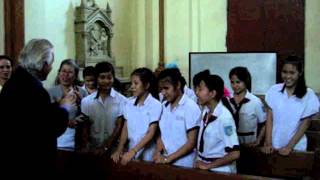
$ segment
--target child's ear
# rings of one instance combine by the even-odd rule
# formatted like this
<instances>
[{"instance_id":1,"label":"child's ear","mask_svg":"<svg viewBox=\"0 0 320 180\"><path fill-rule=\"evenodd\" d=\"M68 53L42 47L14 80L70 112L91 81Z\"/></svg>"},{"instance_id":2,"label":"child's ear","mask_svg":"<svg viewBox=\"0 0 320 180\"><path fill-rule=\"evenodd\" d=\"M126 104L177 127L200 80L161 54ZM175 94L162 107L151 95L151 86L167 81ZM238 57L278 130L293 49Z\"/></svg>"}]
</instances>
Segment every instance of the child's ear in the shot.
<instances>
[{"instance_id":1,"label":"child's ear","mask_svg":"<svg viewBox=\"0 0 320 180\"><path fill-rule=\"evenodd\" d=\"M217 91L215 90L213 90L209 92L210 98L213 99L216 97Z\"/></svg>"},{"instance_id":2,"label":"child's ear","mask_svg":"<svg viewBox=\"0 0 320 180\"><path fill-rule=\"evenodd\" d=\"M179 89L180 91L181 87L181 82L178 82L177 85L177 89Z\"/></svg>"},{"instance_id":3,"label":"child's ear","mask_svg":"<svg viewBox=\"0 0 320 180\"><path fill-rule=\"evenodd\" d=\"M150 86L150 83L146 83L148 84L145 84L145 89L148 90Z\"/></svg>"}]
</instances>

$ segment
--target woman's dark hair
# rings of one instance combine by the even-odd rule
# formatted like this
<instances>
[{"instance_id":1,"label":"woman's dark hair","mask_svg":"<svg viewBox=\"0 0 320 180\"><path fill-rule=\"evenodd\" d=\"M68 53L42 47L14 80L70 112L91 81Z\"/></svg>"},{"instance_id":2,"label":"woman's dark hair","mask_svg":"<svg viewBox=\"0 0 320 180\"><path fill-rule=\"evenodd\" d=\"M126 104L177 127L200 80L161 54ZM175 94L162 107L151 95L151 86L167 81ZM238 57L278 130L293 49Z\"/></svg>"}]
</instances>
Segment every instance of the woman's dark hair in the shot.
<instances>
[{"instance_id":1,"label":"woman's dark hair","mask_svg":"<svg viewBox=\"0 0 320 180\"><path fill-rule=\"evenodd\" d=\"M151 70L147 68L143 67L144 68L138 68L134 70L131 74L131 76L137 76L139 77L141 81L144 86L148 84L149 84L148 92L151 93L151 94L154 98L159 99L158 89L156 80L155 76Z\"/></svg>"},{"instance_id":2,"label":"woman's dark hair","mask_svg":"<svg viewBox=\"0 0 320 180\"><path fill-rule=\"evenodd\" d=\"M200 81L203 81L208 89L211 91L215 90L216 92L215 100L218 101L220 101L224 94L224 82L220 76L216 75L210 75L203 77L204 78Z\"/></svg>"},{"instance_id":3,"label":"woman's dark hair","mask_svg":"<svg viewBox=\"0 0 320 180\"><path fill-rule=\"evenodd\" d=\"M0 55L0 60L2 60L2 59L10 61L11 65L12 67L14 62L13 60L13 58L12 60L9 56L5 55Z\"/></svg>"},{"instance_id":4,"label":"woman's dark hair","mask_svg":"<svg viewBox=\"0 0 320 180\"><path fill-rule=\"evenodd\" d=\"M85 77L89 76L93 76L94 78L94 85L95 89L97 86L97 82L95 76L95 68L92 66L88 66L83 69L83 73L82 74L84 80L85 78Z\"/></svg>"},{"instance_id":5,"label":"woman's dark hair","mask_svg":"<svg viewBox=\"0 0 320 180\"><path fill-rule=\"evenodd\" d=\"M186 82L184 78L181 74L180 70L177 68L168 68L170 69L166 69L161 72L158 77L158 82L160 81L164 81L170 83L175 87L179 86L178 85L179 82L181 86L180 87L181 92L184 93L184 87L186 84Z\"/></svg>"},{"instance_id":6,"label":"woman's dark hair","mask_svg":"<svg viewBox=\"0 0 320 180\"><path fill-rule=\"evenodd\" d=\"M297 84L296 86L293 94L297 96L295 97L302 98L307 92L307 88L304 76L304 70L303 61L300 57L291 55L284 60L283 66L287 64L290 64L296 67L299 73L300 73L298 79Z\"/></svg>"},{"instance_id":7,"label":"woman's dark hair","mask_svg":"<svg viewBox=\"0 0 320 180\"><path fill-rule=\"evenodd\" d=\"M83 78L85 78L87 76L95 76L95 68L92 66L88 66L84 68L83 71Z\"/></svg>"},{"instance_id":8,"label":"woman's dark hair","mask_svg":"<svg viewBox=\"0 0 320 180\"><path fill-rule=\"evenodd\" d=\"M70 66L74 68L75 76L75 78L73 84L76 85L80 85L80 81L78 76L79 74L79 67L74 59L66 59L62 61L59 68L58 72L60 73L61 70L64 65L66 65ZM55 81L55 85L59 85L60 83L60 82L58 75Z\"/></svg>"},{"instance_id":9,"label":"woman's dark hair","mask_svg":"<svg viewBox=\"0 0 320 180\"><path fill-rule=\"evenodd\" d=\"M96 64L95 69L95 75L96 79L98 78L99 74L104 73L111 72L111 73L115 79L115 73L114 68L112 64L106 61L102 61L104 62L100 62Z\"/></svg>"},{"instance_id":10,"label":"woman's dark hair","mask_svg":"<svg viewBox=\"0 0 320 180\"><path fill-rule=\"evenodd\" d=\"M230 80L233 75L236 75L240 81L244 82L244 84L245 84L248 91L251 92L251 75L247 68L245 67L237 66L239 67L236 67L232 69L231 70L229 74L229 78Z\"/></svg>"},{"instance_id":11,"label":"woman's dark hair","mask_svg":"<svg viewBox=\"0 0 320 180\"><path fill-rule=\"evenodd\" d=\"M95 70L95 80L97 81L99 74L104 73L112 72L111 73L112 75L114 80L113 84L113 88L118 91L122 92L123 90L121 83L115 76L115 73L114 68L112 64L106 61L102 61L104 62L100 62L96 64L95 68L94 72Z\"/></svg>"},{"instance_id":12,"label":"woman's dark hair","mask_svg":"<svg viewBox=\"0 0 320 180\"><path fill-rule=\"evenodd\" d=\"M193 80L193 87L196 87L200 85L201 80L202 80L206 77L210 75L210 70L206 69L207 70L204 70L194 75Z\"/></svg>"}]
</instances>

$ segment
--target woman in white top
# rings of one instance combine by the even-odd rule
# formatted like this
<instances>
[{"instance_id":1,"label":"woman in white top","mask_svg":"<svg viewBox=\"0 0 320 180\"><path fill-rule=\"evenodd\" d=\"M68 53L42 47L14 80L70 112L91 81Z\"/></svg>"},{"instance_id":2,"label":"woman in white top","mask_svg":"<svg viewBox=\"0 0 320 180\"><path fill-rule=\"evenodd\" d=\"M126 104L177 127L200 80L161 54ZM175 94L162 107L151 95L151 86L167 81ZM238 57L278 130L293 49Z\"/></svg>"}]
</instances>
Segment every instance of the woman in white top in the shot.
<instances>
[{"instance_id":1,"label":"woman in white top","mask_svg":"<svg viewBox=\"0 0 320 180\"><path fill-rule=\"evenodd\" d=\"M156 163L173 164L179 166L192 167L195 156L194 148L196 144L196 138L199 127L200 110L197 104L183 93L184 84L180 72L173 69L166 69L160 73L158 78L158 82L161 92L166 100L163 104L163 110L159 124L160 130L160 136L157 142L157 148L154 154L153 158Z\"/></svg>"},{"instance_id":2,"label":"woman in white top","mask_svg":"<svg viewBox=\"0 0 320 180\"><path fill-rule=\"evenodd\" d=\"M284 82L284 83L273 85L268 91L266 95L266 102L268 106L267 112L266 133L266 139L263 151L268 154L273 152L273 150L277 150L282 155L287 155L294 150L302 151L306 151L307 145L307 141L305 133L310 124L311 116L318 112L319 108L319 102L315 94L311 89L306 87L303 70L303 63L297 56L290 56L284 61L284 65L281 72L281 76Z\"/></svg>"},{"instance_id":3,"label":"woman in white top","mask_svg":"<svg viewBox=\"0 0 320 180\"><path fill-rule=\"evenodd\" d=\"M80 115L80 107L81 99L87 95L86 91L84 91L81 87L77 86L78 78L79 68L74 59L66 59L61 62L56 81L55 83L56 85L48 90L52 102L57 102L55 103L63 104L67 101L73 101L72 106L68 107L69 117L69 121L67 130L59 138L58 136L57 145L58 149L62 150L73 151L75 150L75 135L76 131L75 129L78 122L76 119L77 116Z\"/></svg>"},{"instance_id":4,"label":"woman in white top","mask_svg":"<svg viewBox=\"0 0 320 180\"><path fill-rule=\"evenodd\" d=\"M264 123L266 118L263 105L260 99L251 93L250 94L251 88L251 75L246 67L235 67L230 71L229 76L230 81L233 91L233 95L229 100L231 109L235 122L240 143L241 144L249 146L255 146L259 145L264 136L265 132L265 128ZM258 133L258 125L259 125L261 129Z\"/></svg>"},{"instance_id":5,"label":"woman in white top","mask_svg":"<svg viewBox=\"0 0 320 180\"><path fill-rule=\"evenodd\" d=\"M153 152L155 148L155 144L152 140L156 132L162 109L161 103L156 99L158 95L155 78L151 70L144 68L138 68L132 72L131 77L131 87L133 95L125 106L124 111L124 119L126 120L122 129L120 140L119 144L116 150L111 157L116 164L120 161L124 165L133 159L141 159L147 161L152 161ZM129 146L128 151L124 153L125 145L128 139L129 141Z\"/></svg>"},{"instance_id":6,"label":"woman in white top","mask_svg":"<svg viewBox=\"0 0 320 180\"><path fill-rule=\"evenodd\" d=\"M224 93L224 82L218 75L209 75L202 78L196 92L199 104L203 106L202 117L198 139L197 148L198 155L194 165L195 168L214 171L236 173L236 167L235 160L240 157L239 144L235 124L232 115L228 109L222 104L221 99Z\"/></svg>"}]
</instances>

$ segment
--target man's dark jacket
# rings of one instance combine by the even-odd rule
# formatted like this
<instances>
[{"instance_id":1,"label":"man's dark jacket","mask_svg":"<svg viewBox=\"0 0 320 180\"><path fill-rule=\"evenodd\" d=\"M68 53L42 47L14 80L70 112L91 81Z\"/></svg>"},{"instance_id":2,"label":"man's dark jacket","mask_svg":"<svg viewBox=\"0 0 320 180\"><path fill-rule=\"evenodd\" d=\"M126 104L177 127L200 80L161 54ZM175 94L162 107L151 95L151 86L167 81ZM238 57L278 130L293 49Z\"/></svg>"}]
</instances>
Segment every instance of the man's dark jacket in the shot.
<instances>
[{"instance_id":1,"label":"man's dark jacket","mask_svg":"<svg viewBox=\"0 0 320 180\"><path fill-rule=\"evenodd\" d=\"M68 117L67 111L61 108L57 105L51 104L49 95L40 81L33 76L23 68L19 66L12 75L10 79L6 82L0 94L0 141L2 150L0 159L1 169L0 176L4 176L4 174L9 174L10 179L15 179L15 177L22 177L25 179L33 178L50 179L54 177L55 172L57 137L63 133L67 127Z\"/></svg>"}]
</instances>

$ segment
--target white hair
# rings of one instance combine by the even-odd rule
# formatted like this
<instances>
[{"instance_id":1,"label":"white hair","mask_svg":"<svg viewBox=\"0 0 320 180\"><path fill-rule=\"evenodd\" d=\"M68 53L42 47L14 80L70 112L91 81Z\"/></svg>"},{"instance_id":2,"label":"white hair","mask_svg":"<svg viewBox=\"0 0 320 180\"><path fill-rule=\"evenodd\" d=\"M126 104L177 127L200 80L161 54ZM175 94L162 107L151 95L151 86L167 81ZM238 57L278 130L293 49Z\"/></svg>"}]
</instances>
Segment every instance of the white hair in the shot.
<instances>
[{"instance_id":1,"label":"white hair","mask_svg":"<svg viewBox=\"0 0 320 180\"><path fill-rule=\"evenodd\" d=\"M27 70L32 74L34 75L38 75L42 70L45 64L52 64L54 59L53 48L53 44L52 46L51 42L46 39L31 39L27 44L22 50L19 57L19 61L22 67L23 67Z\"/></svg>"}]
</instances>

